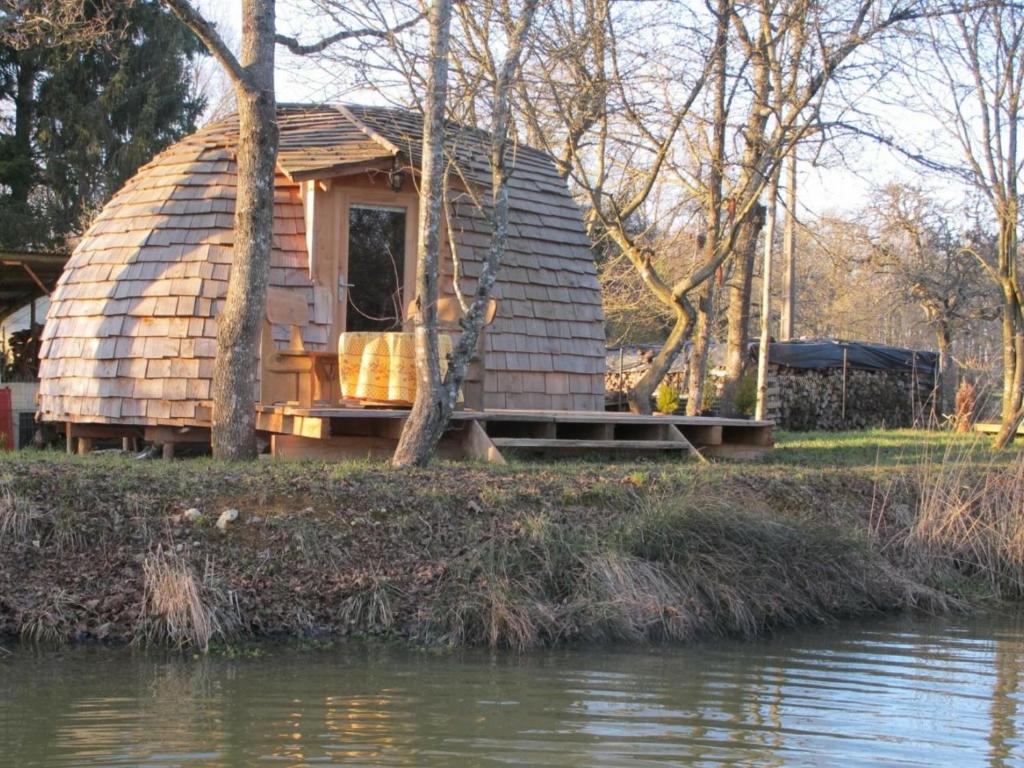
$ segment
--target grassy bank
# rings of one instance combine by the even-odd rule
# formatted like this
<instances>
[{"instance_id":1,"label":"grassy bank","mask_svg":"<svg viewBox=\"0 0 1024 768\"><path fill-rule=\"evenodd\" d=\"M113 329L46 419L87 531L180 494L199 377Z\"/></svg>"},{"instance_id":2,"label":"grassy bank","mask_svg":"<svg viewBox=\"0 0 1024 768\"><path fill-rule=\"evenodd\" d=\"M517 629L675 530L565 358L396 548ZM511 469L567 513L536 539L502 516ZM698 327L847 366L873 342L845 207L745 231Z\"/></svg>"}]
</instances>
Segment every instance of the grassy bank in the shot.
<instances>
[{"instance_id":1,"label":"grassy bank","mask_svg":"<svg viewBox=\"0 0 1024 768\"><path fill-rule=\"evenodd\" d=\"M48 644L83 639L198 646L248 637L317 635L402 637L423 644L479 644L520 648L567 641L680 641L716 635L754 636L780 626L895 610L945 611L1024 594L1024 463L1007 454L994 459L971 440L901 431L850 435L783 435L779 449L757 464L604 463L515 464L504 468L444 463L425 471L397 472L373 463L224 465L210 460L140 461L111 456L13 455L0 459L0 634ZM240 517L221 531L215 524L222 510L236 508Z\"/></svg>"}]
</instances>

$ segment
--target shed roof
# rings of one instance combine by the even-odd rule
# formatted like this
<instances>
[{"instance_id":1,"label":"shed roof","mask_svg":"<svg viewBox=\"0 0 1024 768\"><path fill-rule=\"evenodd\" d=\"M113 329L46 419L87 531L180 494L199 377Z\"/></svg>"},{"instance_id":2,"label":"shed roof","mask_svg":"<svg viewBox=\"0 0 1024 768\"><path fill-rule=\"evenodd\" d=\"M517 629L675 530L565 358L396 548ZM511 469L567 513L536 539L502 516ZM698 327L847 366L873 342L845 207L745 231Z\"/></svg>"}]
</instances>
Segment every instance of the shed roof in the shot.
<instances>
[{"instance_id":1,"label":"shed roof","mask_svg":"<svg viewBox=\"0 0 1024 768\"><path fill-rule=\"evenodd\" d=\"M55 285L68 259L68 253L34 252L0 250L0 322L13 312L35 299L48 295Z\"/></svg>"}]
</instances>

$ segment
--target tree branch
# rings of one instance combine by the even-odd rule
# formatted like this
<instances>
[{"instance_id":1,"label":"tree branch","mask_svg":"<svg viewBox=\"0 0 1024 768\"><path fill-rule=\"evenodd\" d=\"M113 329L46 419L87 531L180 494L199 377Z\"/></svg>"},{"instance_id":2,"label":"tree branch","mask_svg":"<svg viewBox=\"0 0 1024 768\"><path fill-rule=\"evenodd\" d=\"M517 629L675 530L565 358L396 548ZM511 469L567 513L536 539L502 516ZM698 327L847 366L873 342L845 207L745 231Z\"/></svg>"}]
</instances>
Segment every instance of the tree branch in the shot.
<instances>
[{"instance_id":1,"label":"tree branch","mask_svg":"<svg viewBox=\"0 0 1024 768\"><path fill-rule=\"evenodd\" d=\"M188 0L161 0L176 17L198 37L212 55L223 67L233 81L245 90L254 90L256 86L252 78L229 48L211 23L204 18L191 4Z\"/></svg>"},{"instance_id":2,"label":"tree branch","mask_svg":"<svg viewBox=\"0 0 1024 768\"><path fill-rule=\"evenodd\" d=\"M375 38L382 39L392 36L412 27L425 17L426 11L423 11L413 17L391 28L381 29L370 28L348 29L343 29L314 43L302 44L294 37L279 34L275 36L276 43L285 47L292 53L298 55L309 55L319 53L338 42L358 38Z\"/></svg>"}]
</instances>

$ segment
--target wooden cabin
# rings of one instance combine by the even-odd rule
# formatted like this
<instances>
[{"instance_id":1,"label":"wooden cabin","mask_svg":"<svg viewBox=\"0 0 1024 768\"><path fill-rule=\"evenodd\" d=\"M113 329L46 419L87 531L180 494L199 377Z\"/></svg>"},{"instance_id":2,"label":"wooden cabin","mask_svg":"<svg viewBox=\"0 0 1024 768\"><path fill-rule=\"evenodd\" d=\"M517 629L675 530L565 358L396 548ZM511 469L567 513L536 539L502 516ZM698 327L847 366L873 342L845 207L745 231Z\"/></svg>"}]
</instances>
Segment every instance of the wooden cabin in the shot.
<instances>
[{"instance_id":1,"label":"wooden cabin","mask_svg":"<svg viewBox=\"0 0 1024 768\"><path fill-rule=\"evenodd\" d=\"M103 209L74 252L54 292L42 343L41 414L47 420L77 423L184 426L207 425L218 313L226 291L234 240L236 118L230 118L204 128L165 151L138 172ZM300 329L302 345L309 350L333 351L344 331L405 328L414 282L418 207L414 175L420 161L421 116L394 109L353 106L282 106L279 110L280 139L271 276L272 297L285 292L304 298L309 313ZM512 165L509 250L496 289L496 314L485 335L481 408L597 410L603 406L603 333L600 289L578 209L547 155L519 146ZM489 240L489 229L474 200L487 200L490 181L487 134L449 124L446 149L451 158L450 233L446 230L442 294L454 299L454 249L462 291L471 291ZM274 343L287 348L291 332L283 323L273 325Z\"/></svg>"},{"instance_id":2,"label":"wooden cabin","mask_svg":"<svg viewBox=\"0 0 1024 768\"><path fill-rule=\"evenodd\" d=\"M208 126L164 151L142 169L106 205L74 251L52 295L40 353L40 418L65 425L69 449L86 450L96 437L143 438L170 446L183 441L208 442L218 315L226 293L234 241L236 117ZM270 436L274 455L327 456L390 452L407 410L352 408L339 394L339 346L359 331L398 336L408 330L415 271L418 207L415 178L421 155L422 123L419 114L381 107L285 105L278 110L280 138L268 304L261 352L260 391L253 393L258 428ZM509 245L495 291L491 314L452 428L451 454L500 459L499 448L587 450L615 444L646 451L693 450L684 433L706 446L719 445L735 432L749 443L745 426L604 414L604 335L600 288L578 208L548 155L520 145L511 160ZM458 333L459 291L470 296L491 236L484 211L491 186L488 134L449 123L446 129L446 154L450 166L441 287L441 321ZM770 424L756 427L754 445L770 444Z\"/></svg>"}]
</instances>

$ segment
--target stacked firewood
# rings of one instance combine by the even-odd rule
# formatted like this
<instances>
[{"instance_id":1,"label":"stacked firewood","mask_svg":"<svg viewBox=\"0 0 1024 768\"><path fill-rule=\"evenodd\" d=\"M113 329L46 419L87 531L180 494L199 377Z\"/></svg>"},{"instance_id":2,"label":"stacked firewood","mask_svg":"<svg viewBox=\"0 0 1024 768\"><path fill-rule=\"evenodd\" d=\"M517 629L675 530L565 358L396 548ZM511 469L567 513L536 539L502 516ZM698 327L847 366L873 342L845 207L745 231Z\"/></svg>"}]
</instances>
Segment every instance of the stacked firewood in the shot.
<instances>
[{"instance_id":1,"label":"stacked firewood","mask_svg":"<svg viewBox=\"0 0 1024 768\"><path fill-rule=\"evenodd\" d=\"M769 409L768 415L782 428L796 431L819 430L850 430L885 427L890 428L909 427L921 422L931 408L931 382L916 381L911 374L860 370L847 370L845 374L841 368L817 370L771 367L772 389L777 390L777 409Z\"/></svg>"},{"instance_id":2,"label":"stacked firewood","mask_svg":"<svg viewBox=\"0 0 1024 768\"><path fill-rule=\"evenodd\" d=\"M619 393L625 393L646 373L648 366L644 365L630 369L626 369L621 374L617 371L606 371L605 378L605 389L607 397L615 397ZM686 374L682 371L673 371L665 376L664 382L681 394L686 393Z\"/></svg>"}]
</instances>

